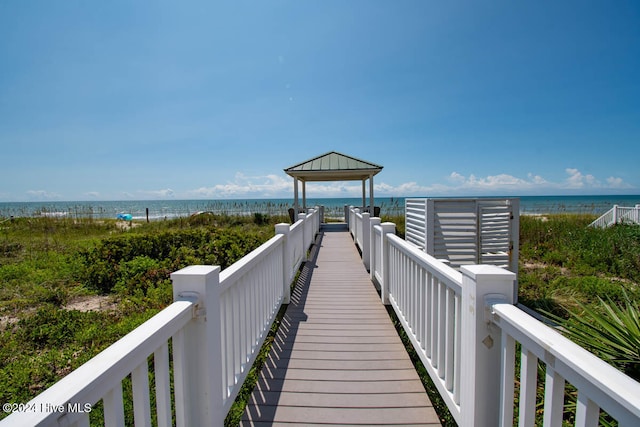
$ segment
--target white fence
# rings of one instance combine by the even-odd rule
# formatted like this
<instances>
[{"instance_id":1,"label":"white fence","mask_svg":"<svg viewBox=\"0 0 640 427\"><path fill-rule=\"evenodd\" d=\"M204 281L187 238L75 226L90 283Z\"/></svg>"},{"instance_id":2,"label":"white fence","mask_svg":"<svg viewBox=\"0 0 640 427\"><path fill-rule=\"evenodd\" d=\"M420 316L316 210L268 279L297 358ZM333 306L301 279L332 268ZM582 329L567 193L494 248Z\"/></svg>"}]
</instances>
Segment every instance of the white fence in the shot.
<instances>
[{"instance_id":1,"label":"white fence","mask_svg":"<svg viewBox=\"0 0 640 427\"><path fill-rule=\"evenodd\" d=\"M589 226L594 227L605 228L618 223L631 224L640 224L640 205L636 205L635 207L622 207L615 204L610 210L594 221Z\"/></svg>"},{"instance_id":2,"label":"white fence","mask_svg":"<svg viewBox=\"0 0 640 427\"><path fill-rule=\"evenodd\" d=\"M221 426L268 332L281 304L289 302L291 280L306 256L306 251L312 243L320 225L318 212L311 209L309 214L302 214L294 225L280 224L276 226L276 236L222 272L218 266L191 266L173 273L174 303L24 405L19 405L19 410L1 421L0 426L88 426L90 409L100 400L104 404L104 426L125 426L123 380L130 375L132 384L135 426L151 426L151 411L156 411L158 426L172 426L172 408L177 426ZM153 361L156 388L150 389L148 368L150 357ZM173 382L171 378L169 343L172 348ZM151 408L151 393L155 393L156 408Z\"/></svg>"},{"instance_id":3,"label":"white fence","mask_svg":"<svg viewBox=\"0 0 640 427\"><path fill-rule=\"evenodd\" d=\"M361 213L359 208L349 207L349 216L348 225L351 232L357 245L362 251L361 255L366 268L369 269L369 250L370 246L369 242L370 236L370 214L366 212Z\"/></svg>"},{"instance_id":4,"label":"white fence","mask_svg":"<svg viewBox=\"0 0 640 427\"><path fill-rule=\"evenodd\" d=\"M380 286L382 302L392 305L415 349L455 420L462 426L533 426L536 412L536 399L538 362L545 367L543 426L557 426L563 414L566 383L572 384L577 390L576 426L596 426L600 408L617 420L620 426L640 425L640 384L612 367L513 305L515 274L499 267L487 265L466 265L457 271L395 235L395 226L391 223L380 223L379 218L370 218L370 269L372 280ZM515 343L520 343L520 374L516 376ZM518 419L514 420L514 397L517 384L519 398ZM350 230L354 230L357 224L350 224Z\"/></svg>"}]
</instances>

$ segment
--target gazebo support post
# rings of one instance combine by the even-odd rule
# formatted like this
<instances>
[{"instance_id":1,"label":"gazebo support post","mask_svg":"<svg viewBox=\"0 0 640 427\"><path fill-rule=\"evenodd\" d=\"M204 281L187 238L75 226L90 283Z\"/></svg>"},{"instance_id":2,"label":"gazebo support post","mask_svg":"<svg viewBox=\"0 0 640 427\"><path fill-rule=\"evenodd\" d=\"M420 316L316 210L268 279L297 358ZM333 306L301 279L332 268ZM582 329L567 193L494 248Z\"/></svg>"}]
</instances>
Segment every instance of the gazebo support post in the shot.
<instances>
[{"instance_id":1,"label":"gazebo support post","mask_svg":"<svg viewBox=\"0 0 640 427\"><path fill-rule=\"evenodd\" d=\"M303 209L305 213L307 212L306 199L306 181L303 180L302 183L303 204Z\"/></svg>"},{"instance_id":2,"label":"gazebo support post","mask_svg":"<svg viewBox=\"0 0 640 427\"><path fill-rule=\"evenodd\" d=\"M299 211L298 192L298 178L294 176L294 209L295 217L296 219Z\"/></svg>"},{"instance_id":3,"label":"gazebo support post","mask_svg":"<svg viewBox=\"0 0 640 427\"><path fill-rule=\"evenodd\" d=\"M374 192L373 175L372 173L369 177L370 190L369 188L370 203L369 206L370 206L370 210L369 211L372 218L375 214L374 203Z\"/></svg>"}]
</instances>

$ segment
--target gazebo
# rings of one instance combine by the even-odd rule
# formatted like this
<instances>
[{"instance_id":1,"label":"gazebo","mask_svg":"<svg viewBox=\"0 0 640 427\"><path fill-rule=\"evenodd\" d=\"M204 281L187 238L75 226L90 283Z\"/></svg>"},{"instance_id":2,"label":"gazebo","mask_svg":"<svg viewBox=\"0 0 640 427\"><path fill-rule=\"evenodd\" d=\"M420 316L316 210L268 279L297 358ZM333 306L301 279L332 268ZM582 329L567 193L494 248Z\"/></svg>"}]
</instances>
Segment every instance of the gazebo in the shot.
<instances>
[{"instance_id":1,"label":"gazebo","mask_svg":"<svg viewBox=\"0 0 640 427\"><path fill-rule=\"evenodd\" d=\"M299 181L302 181L302 206L306 211L306 182L333 181L362 181L362 206L366 208L366 181L369 180L369 194L371 213L373 213L374 201L374 190L373 177L382 170L382 166L365 161L333 151L327 153L305 161L284 169L286 173L294 178L294 207L296 215L299 211Z\"/></svg>"}]
</instances>

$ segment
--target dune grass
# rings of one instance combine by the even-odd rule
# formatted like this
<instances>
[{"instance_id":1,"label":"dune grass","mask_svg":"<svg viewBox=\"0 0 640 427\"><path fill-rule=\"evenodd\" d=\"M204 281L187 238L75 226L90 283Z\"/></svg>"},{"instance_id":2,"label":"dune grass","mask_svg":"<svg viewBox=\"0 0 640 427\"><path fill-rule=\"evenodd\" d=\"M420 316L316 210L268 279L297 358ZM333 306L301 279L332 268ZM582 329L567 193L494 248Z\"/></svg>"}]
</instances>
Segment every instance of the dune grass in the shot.
<instances>
[{"instance_id":1,"label":"dune grass","mask_svg":"<svg viewBox=\"0 0 640 427\"><path fill-rule=\"evenodd\" d=\"M0 402L25 402L152 316L171 302L172 294L169 273L190 264L216 264L226 267L274 235L274 223L288 222L288 218L259 215L245 217L218 215L201 215L196 217L146 223L125 223L108 220L88 220L65 218L18 218L0 222ZM618 226L603 230L586 227L593 217L582 215L552 215L544 217L520 217L520 244L519 301L534 309L552 314L561 322L580 323L577 319L592 316L588 324L605 331L610 328L595 318L637 309L640 298L640 226ZM625 355L619 368L633 375L638 371L638 364ZM100 303L92 312L78 309L77 301L96 300ZM404 218L389 216L381 219L396 223L398 235L404 236ZM599 355L615 364L615 356ZM598 348L589 348L598 354Z\"/></svg>"},{"instance_id":2,"label":"dune grass","mask_svg":"<svg viewBox=\"0 0 640 427\"><path fill-rule=\"evenodd\" d=\"M18 218L0 223L0 400L4 403L26 402L170 304L172 300L172 290L169 273L191 264L216 264L225 268L273 236L275 223L286 221L286 218L261 215L245 217L214 215L145 223L119 223L115 221L80 220L65 218ZM87 301L100 301L90 306L91 312L80 307ZM92 418L99 417L98 410L92 413ZM132 421L129 409L126 422Z\"/></svg>"}]
</instances>

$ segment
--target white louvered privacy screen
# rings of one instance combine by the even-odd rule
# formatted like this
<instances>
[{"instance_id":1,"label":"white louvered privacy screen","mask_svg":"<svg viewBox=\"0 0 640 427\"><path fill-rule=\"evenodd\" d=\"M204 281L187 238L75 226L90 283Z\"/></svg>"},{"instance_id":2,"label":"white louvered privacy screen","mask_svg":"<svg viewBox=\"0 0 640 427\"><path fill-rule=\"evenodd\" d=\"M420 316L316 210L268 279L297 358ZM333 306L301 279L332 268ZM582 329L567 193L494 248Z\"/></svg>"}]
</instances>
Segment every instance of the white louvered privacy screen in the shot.
<instances>
[{"instance_id":1,"label":"white louvered privacy screen","mask_svg":"<svg viewBox=\"0 0 640 427\"><path fill-rule=\"evenodd\" d=\"M461 265L476 264L488 264L503 267L517 274L518 264L519 230L519 199L515 198L488 199L490 198L458 199L447 198L443 199L425 198L421 199L406 199L405 205L406 230L404 238L435 258L448 261L451 267L458 269Z\"/></svg>"}]
</instances>

